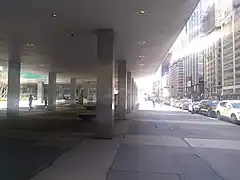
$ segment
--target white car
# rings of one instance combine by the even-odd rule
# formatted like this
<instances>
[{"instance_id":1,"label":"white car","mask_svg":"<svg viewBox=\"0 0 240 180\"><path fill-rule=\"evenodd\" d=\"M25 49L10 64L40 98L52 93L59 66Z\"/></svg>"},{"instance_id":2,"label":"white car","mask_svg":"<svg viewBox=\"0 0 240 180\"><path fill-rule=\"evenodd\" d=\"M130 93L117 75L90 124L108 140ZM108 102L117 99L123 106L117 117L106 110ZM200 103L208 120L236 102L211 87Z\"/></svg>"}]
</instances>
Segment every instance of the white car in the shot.
<instances>
[{"instance_id":1,"label":"white car","mask_svg":"<svg viewBox=\"0 0 240 180\"><path fill-rule=\"evenodd\" d=\"M223 117L229 118L233 121L236 122L240 121L240 100L224 100L226 101L221 101L218 105L216 109L218 119L222 119L220 118Z\"/></svg>"},{"instance_id":2,"label":"white car","mask_svg":"<svg viewBox=\"0 0 240 180\"><path fill-rule=\"evenodd\" d=\"M200 104L199 106L200 102L192 102L192 103L188 105L188 111L192 113L192 114L197 113L199 113L200 108Z\"/></svg>"}]
</instances>

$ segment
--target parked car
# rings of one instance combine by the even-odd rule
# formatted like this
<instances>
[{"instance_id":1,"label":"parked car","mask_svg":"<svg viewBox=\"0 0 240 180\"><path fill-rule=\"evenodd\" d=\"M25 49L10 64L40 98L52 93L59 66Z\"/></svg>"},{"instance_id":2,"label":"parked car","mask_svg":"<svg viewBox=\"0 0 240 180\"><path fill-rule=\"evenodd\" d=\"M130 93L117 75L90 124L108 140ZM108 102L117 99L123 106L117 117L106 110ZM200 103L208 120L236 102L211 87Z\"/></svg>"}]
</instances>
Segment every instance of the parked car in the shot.
<instances>
[{"instance_id":1,"label":"parked car","mask_svg":"<svg viewBox=\"0 0 240 180\"><path fill-rule=\"evenodd\" d=\"M216 110L218 119L222 119L220 118L223 117L229 118L234 122L239 122L240 120L240 101L238 100L228 100L224 101L221 101L218 105Z\"/></svg>"},{"instance_id":2,"label":"parked car","mask_svg":"<svg viewBox=\"0 0 240 180\"><path fill-rule=\"evenodd\" d=\"M182 101L181 99L180 108L184 110L188 110L189 103L190 104L193 102L189 99L183 99Z\"/></svg>"},{"instance_id":3,"label":"parked car","mask_svg":"<svg viewBox=\"0 0 240 180\"><path fill-rule=\"evenodd\" d=\"M170 100L166 100L165 99L164 104L170 106L171 105L171 101Z\"/></svg>"},{"instance_id":4,"label":"parked car","mask_svg":"<svg viewBox=\"0 0 240 180\"><path fill-rule=\"evenodd\" d=\"M188 105L188 111L192 113L192 114L199 113L200 106L200 102L194 101L196 102L192 102L192 103Z\"/></svg>"},{"instance_id":5,"label":"parked car","mask_svg":"<svg viewBox=\"0 0 240 180\"><path fill-rule=\"evenodd\" d=\"M199 109L200 114L206 115L210 117L217 117L216 110L216 108L219 103L219 101L217 100L207 100L209 101L204 101L201 103L200 101L200 111Z\"/></svg>"},{"instance_id":6,"label":"parked car","mask_svg":"<svg viewBox=\"0 0 240 180\"><path fill-rule=\"evenodd\" d=\"M179 100L175 100L173 104L173 107L179 108L180 106L181 101Z\"/></svg>"}]
</instances>

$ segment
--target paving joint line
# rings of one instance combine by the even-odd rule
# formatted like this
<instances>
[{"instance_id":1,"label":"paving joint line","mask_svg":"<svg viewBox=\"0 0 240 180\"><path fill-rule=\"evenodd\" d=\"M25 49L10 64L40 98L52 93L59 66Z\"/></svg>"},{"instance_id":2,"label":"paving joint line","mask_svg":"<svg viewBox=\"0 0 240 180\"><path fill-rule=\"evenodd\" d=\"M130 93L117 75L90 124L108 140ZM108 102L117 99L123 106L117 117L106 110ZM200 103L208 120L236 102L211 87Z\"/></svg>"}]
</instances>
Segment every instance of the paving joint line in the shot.
<instances>
[{"instance_id":1,"label":"paving joint line","mask_svg":"<svg viewBox=\"0 0 240 180\"><path fill-rule=\"evenodd\" d=\"M180 136L178 137L190 147L188 148L191 148L194 152L195 154L193 155L197 156L195 157L201 159L202 161L206 163L208 167L212 170L217 177L217 179L225 180L224 179L213 167L212 167L210 163L201 156L200 153L198 153L196 149L189 144L185 139L184 137ZM173 131L176 132L174 128L171 127L172 126L167 123Z\"/></svg>"},{"instance_id":2,"label":"paving joint line","mask_svg":"<svg viewBox=\"0 0 240 180\"><path fill-rule=\"evenodd\" d=\"M161 172L147 171L134 170L120 169L110 169L113 171L131 172L138 173L149 174L162 175L166 175L179 176L179 174L177 173L165 173Z\"/></svg>"}]
</instances>

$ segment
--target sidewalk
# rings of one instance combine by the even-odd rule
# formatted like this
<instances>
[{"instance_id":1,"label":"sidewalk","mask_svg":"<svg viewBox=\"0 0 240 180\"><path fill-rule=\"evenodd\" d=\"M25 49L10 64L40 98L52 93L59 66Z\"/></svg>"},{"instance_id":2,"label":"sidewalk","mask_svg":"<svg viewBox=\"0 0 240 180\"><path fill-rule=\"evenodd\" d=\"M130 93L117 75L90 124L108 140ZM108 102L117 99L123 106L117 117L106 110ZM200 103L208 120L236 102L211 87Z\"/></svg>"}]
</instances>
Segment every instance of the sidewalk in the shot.
<instances>
[{"instance_id":1,"label":"sidewalk","mask_svg":"<svg viewBox=\"0 0 240 180\"><path fill-rule=\"evenodd\" d=\"M96 139L85 139L77 146L64 154L52 164L52 166L44 170L30 180L80 180L78 179L85 180L105 180L111 165L123 140L125 134L128 128L128 122L121 121L116 124L115 129L115 136L112 140Z\"/></svg>"},{"instance_id":2,"label":"sidewalk","mask_svg":"<svg viewBox=\"0 0 240 180\"><path fill-rule=\"evenodd\" d=\"M175 132L167 122L165 118L168 117L178 119L182 116L183 118L195 116L177 110L173 113L174 117L172 117L168 111L163 112L147 110L135 112L129 115L128 120L122 122L121 128L116 127L117 130L122 129L120 135L111 140L106 140L86 139L79 145L66 153L53 163L51 167L41 172L32 179L33 180L105 180L191 180L214 180L221 179L214 171L198 154L181 135ZM196 120L200 117L196 116Z\"/></svg>"}]
</instances>

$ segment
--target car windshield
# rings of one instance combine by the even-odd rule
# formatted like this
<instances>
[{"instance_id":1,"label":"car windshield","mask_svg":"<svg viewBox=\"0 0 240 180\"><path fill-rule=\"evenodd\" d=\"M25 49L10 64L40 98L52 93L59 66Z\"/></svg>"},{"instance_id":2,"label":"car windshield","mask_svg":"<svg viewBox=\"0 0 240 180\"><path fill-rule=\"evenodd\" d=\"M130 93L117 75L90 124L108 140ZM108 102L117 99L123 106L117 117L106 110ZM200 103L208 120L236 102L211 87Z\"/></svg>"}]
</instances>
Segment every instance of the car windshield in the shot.
<instances>
[{"instance_id":1,"label":"car windshield","mask_svg":"<svg viewBox=\"0 0 240 180\"><path fill-rule=\"evenodd\" d=\"M210 101L209 104L211 106L215 106L220 102L218 101Z\"/></svg>"},{"instance_id":2,"label":"car windshield","mask_svg":"<svg viewBox=\"0 0 240 180\"><path fill-rule=\"evenodd\" d=\"M199 102L193 102L193 105L199 105Z\"/></svg>"},{"instance_id":3,"label":"car windshield","mask_svg":"<svg viewBox=\"0 0 240 180\"><path fill-rule=\"evenodd\" d=\"M201 104L205 104L209 101L206 100L204 100L199 103Z\"/></svg>"},{"instance_id":4,"label":"car windshield","mask_svg":"<svg viewBox=\"0 0 240 180\"><path fill-rule=\"evenodd\" d=\"M232 107L235 108L240 108L240 102L238 103L232 103Z\"/></svg>"}]
</instances>

